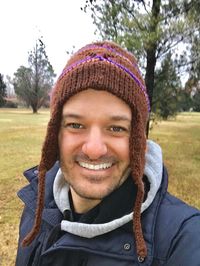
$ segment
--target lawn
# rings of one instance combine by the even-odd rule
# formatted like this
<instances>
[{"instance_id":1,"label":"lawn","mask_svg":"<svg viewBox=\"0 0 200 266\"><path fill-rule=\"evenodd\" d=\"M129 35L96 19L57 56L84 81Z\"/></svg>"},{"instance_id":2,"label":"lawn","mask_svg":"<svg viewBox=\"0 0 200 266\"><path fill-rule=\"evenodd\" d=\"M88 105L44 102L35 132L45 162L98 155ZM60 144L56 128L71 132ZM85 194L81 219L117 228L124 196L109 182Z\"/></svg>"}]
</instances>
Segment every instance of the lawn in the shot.
<instances>
[{"instance_id":1,"label":"lawn","mask_svg":"<svg viewBox=\"0 0 200 266\"><path fill-rule=\"evenodd\" d=\"M0 266L13 266L16 254L16 249L17 243L19 219L23 205L16 196L16 192L27 183L22 174L24 170L38 164L40 157L41 146L45 135L46 127L49 116L49 110L42 110L38 115L33 115L30 110L16 109L0 109L0 168L1 172L0 183L0 224L1 228L0 233ZM169 174L169 191L192 205L200 208L200 197L198 196L200 191L200 173L200 113L181 113L176 119L168 121L164 121L154 124L153 129L150 133L150 139L154 140L160 144L163 150L165 163L168 168Z\"/></svg>"},{"instance_id":2,"label":"lawn","mask_svg":"<svg viewBox=\"0 0 200 266\"><path fill-rule=\"evenodd\" d=\"M16 249L18 233L18 226L20 214L23 206L16 196L16 192L23 186L26 184L26 180L24 179L22 174L24 170L29 168L33 165L37 165L40 157L40 152L43 139L45 135L46 127L49 116L49 111L42 111L38 114L34 115L29 110L5 109L0 109L0 168L1 172L0 183L0 228L1 226L0 235L0 266L13 266L16 253Z\"/></svg>"},{"instance_id":3,"label":"lawn","mask_svg":"<svg viewBox=\"0 0 200 266\"><path fill-rule=\"evenodd\" d=\"M164 162L168 169L169 177L169 191L173 194L179 197L191 205L200 208L200 199L199 195L200 191L200 126L200 113L182 113L176 117L176 119L169 121L163 121L154 126L154 127L150 134L150 138L160 144L163 150Z\"/></svg>"}]
</instances>

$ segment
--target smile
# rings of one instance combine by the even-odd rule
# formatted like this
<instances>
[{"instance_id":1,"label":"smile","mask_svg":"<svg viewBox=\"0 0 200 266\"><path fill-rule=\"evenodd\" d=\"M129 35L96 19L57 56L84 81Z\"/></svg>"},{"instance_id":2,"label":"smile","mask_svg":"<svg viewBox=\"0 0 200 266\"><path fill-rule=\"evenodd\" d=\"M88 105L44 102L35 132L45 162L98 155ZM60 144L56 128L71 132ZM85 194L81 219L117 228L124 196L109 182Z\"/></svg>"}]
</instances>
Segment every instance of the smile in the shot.
<instances>
[{"instance_id":1,"label":"smile","mask_svg":"<svg viewBox=\"0 0 200 266\"><path fill-rule=\"evenodd\" d=\"M84 168L91 170L104 170L110 168L112 165L112 163L108 163L96 164L91 164L83 162L78 162L79 165Z\"/></svg>"}]
</instances>

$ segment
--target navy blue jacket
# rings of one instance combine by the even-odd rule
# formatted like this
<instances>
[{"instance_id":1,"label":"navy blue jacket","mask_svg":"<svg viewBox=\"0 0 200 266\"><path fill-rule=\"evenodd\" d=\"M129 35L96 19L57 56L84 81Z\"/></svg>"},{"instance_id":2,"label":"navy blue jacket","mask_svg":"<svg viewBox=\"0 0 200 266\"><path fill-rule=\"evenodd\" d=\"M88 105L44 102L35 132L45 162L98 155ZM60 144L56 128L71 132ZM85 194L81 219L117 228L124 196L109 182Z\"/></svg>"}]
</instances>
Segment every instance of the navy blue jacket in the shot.
<instances>
[{"instance_id":1,"label":"navy blue jacket","mask_svg":"<svg viewBox=\"0 0 200 266\"><path fill-rule=\"evenodd\" d=\"M148 255L144 262L140 263L138 260L135 248L135 241L131 223L114 230L114 231L90 239L73 235L69 233L60 231L60 223L63 218L63 214L59 210L56 205L53 196L53 183L58 167L58 163L47 173L46 182L45 207L43 213L43 220L40 233L30 246L23 248L20 246L20 242L31 229L34 221L34 216L36 204L37 190L37 168L33 168L26 171L25 175L30 184L18 192L18 196L24 201L25 205L20 224L19 243L16 261L16 266L88 266L132 266L136 265L153 266L196 266L200 265L200 212L194 208L187 205L167 192L167 173L165 167L163 171L163 177L161 186L153 202L147 210L142 213L142 224L144 236L148 250Z\"/></svg>"}]
</instances>

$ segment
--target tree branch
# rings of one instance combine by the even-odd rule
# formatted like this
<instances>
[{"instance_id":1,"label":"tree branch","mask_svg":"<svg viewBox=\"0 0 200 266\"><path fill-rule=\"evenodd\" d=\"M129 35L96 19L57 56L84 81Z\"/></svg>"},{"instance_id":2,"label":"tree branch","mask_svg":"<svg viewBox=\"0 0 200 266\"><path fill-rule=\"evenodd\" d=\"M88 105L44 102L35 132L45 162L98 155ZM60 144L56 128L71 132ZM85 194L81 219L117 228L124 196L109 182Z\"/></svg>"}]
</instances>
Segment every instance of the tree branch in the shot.
<instances>
[{"instance_id":1,"label":"tree branch","mask_svg":"<svg viewBox=\"0 0 200 266\"><path fill-rule=\"evenodd\" d=\"M132 11L133 10L130 10L127 6L127 4L126 6L124 2L123 1L122 6L122 7L131 15L138 27L141 31L147 31L147 28L146 27L142 27L141 25Z\"/></svg>"},{"instance_id":2,"label":"tree branch","mask_svg":"<svg viewBox=\"0 0 200 266\"><path fill-rule=\"evenodd\" d=\"M174 42L173 42L166 47L166 46L163 47L167 48L162 51L163 46L162 43L158 49L157 48L157 53L156 57L157 59L163 56L164 55L170 50L176 46L181 42L183 41L183 35L178 41ZM164 43L165 44L167 43L169 39L166 39Z\"/></svg>"}]
</instances>

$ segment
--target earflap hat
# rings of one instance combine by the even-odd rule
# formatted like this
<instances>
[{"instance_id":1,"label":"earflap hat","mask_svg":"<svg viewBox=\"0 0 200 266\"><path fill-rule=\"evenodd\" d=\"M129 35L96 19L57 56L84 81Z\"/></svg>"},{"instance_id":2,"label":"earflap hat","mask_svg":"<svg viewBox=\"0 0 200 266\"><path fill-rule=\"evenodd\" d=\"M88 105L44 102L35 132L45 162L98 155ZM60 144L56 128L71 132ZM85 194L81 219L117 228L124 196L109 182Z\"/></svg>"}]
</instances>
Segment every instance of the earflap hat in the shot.
<instances>
[{"instance_id":1,"label":"earflap hat","mask_svg":"<svg viewBox=\"0 0 200 266\"><path fill-rule=\"evenodd\" d=\"M130 160L130 165L132 177L137 187L137 194L135 203L133 207L134 211L133 220L133 228L138 256L143 259L147 254L147 250L142 231L141 222L141 207L144 195L144 185L142 179L144 171L145 160L146 138L145 133L150 107L149 101L144 81L138 67L135 57L130 53L113 42L98 42L86 45L72 56L63 70L52 92L51 109L51 116L47 127L47 131L42 150L41 159L39 166L38 183L38 191L37 206L34 225L30 233L24 239L22 245L26 246L30 244L39 232L42 218L42 212L44 207L45 177L47 171L51 168L59 158L58 136L61 122L62 112L63 106L70 97L80 92L89 88L97 90L105 90L117 96L127 103L131 109L132 115L130 144L129 148Z\"/></svg>"}]
</instances>

